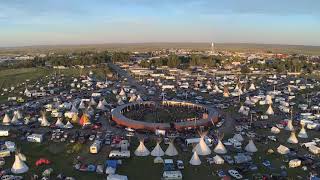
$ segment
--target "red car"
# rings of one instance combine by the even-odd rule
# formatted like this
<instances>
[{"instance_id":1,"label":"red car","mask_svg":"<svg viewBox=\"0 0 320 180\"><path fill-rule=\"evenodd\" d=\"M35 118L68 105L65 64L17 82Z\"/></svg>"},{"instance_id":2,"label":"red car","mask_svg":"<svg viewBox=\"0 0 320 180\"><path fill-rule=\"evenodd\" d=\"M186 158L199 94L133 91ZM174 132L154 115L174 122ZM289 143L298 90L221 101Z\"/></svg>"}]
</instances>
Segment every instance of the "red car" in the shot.
<instances>
[{"instance_id":1,"label":"red car","mask_svg":"<svg viewBox=\"0 0 320 180\"><path fill-rule=\"evenodd\" d=\"M35 166L39 166L44 164L45 165L49 165L51 163L48 159L40 158L41 159L37 160L35 164L37 165Z\"/></svg>"}]
</instances>

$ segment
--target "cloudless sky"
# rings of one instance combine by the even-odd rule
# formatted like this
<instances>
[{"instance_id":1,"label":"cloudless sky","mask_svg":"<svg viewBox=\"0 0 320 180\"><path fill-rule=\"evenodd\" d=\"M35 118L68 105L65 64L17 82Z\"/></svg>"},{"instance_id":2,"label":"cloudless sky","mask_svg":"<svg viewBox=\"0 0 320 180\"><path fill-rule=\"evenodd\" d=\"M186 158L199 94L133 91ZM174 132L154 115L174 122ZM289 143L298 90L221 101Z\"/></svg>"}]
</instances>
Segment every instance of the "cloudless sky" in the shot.
<instances>
[{"instance_id":1,"label":"cloudless sky","mask_svg":"<svg viewBox=\"0 0 320 180\"><path fill-rule=\"evenodd\" d=\"M286 44L320 45L320 0L0 0L0 46L4 47L9 46L42 45L65 44L112 43L166 42L214 42Z\"/></svg>"}]
</instances>

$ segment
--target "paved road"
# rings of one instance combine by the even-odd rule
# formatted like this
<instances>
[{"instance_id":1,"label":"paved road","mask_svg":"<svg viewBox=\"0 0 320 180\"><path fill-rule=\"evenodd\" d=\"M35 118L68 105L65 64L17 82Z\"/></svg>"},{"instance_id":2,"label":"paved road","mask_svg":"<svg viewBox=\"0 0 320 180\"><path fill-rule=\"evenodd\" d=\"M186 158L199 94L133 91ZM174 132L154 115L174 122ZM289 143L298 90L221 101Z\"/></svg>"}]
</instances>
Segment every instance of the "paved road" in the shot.
<instances>
[{"instance_id":1,"label":"paved road","mask_svg":"<svg viewBox=\"0 0 320 180\"><path fill-rule=\"evenodd\" d=\"M129 85L134 86L141 95L145 96L147 95L147 91L146 88L145 88L138 83L135 78L131 76L128 72L124 70L117 65L112 63L108 63L109 67L113 69L114 71L118 73L118 75L119 75L124 78L127 78L127 81Z\"/></svg>"}]
</instances>

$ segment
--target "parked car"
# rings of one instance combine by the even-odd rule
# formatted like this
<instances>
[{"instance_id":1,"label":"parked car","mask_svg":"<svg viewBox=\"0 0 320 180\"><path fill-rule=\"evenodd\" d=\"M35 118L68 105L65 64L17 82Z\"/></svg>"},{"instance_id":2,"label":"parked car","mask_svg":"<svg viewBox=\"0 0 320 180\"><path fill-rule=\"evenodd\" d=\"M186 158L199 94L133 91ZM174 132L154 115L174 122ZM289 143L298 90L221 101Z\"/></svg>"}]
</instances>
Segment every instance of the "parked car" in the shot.
<instances>
[{"instance_id":1,"label":"parked car","mask_svg":"<svg viewBox=\"0 0 320 180\"><path fill-rule=\"evenodd\" d=\"M233 177L237 179L241 179L244 177L240 174L239 173L239 172L235 170L228 170L228 173Z\"/></svg>"}]
</instances>

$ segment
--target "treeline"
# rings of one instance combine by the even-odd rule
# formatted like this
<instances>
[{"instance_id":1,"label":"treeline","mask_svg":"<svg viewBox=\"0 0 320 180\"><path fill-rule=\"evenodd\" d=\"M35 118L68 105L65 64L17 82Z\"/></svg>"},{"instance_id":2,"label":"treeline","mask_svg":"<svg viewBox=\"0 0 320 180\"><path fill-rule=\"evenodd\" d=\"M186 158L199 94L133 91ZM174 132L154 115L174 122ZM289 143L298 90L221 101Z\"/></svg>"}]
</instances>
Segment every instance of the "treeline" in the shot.
<instances>
[{"instance_id":1,"label":"treeline","mask_svg":"<svg viewBox=\"0 0 320 180\"><path fill-rule=\"evenodd\" d=\"M45 57L41 57L37 56L32 60L28 60L10 61L5 62L0 65L0 69L8 69L37 67L52 66L64 66L68 67L76 65L93 65L105 63L112 61L123 61L121 62L129 61L130 55L129 53L119 52L111 52L105 51L103 52L83 52L64 54L52 54Z\"/></svg>"},{"instance_id":2,"label":"treeline","mask_svg":"<svg viewBox=\"0 0 320 180\"><path fill-rule=\"evenodd\" d=\"M178 56L174 54L172 54L167 57L161 57L156 59L146 60L142 60L140 63L141 66L147 68L154 67L167 66L171 68L178 68L185 69L190 67L191 66L199 66L212 67L216 67L221 66L222 63L224 59L224 57L220 56L203 56L194 54L190 56Z\"/></svg>"}]
</instances>

